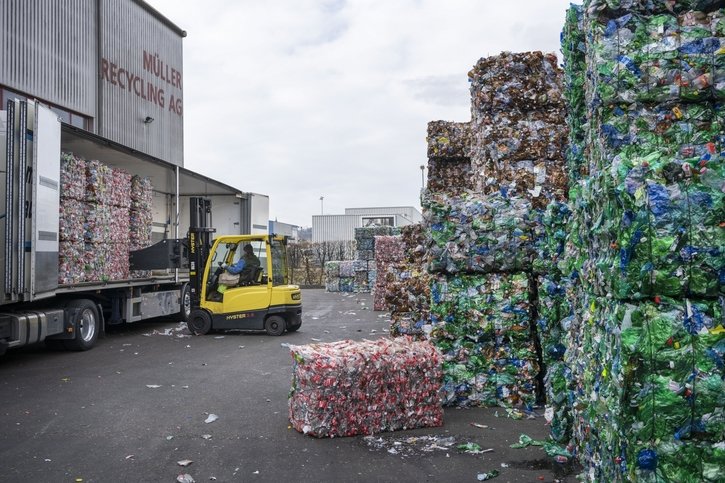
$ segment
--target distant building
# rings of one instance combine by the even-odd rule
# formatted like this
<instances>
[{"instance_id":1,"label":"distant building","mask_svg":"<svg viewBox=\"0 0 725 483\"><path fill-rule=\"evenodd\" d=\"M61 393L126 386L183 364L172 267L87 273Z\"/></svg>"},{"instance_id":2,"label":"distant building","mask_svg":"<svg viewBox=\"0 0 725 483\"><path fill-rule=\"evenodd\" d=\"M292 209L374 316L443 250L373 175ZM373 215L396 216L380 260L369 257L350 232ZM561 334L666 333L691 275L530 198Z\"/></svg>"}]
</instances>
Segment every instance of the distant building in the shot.
<instances>
[{"instance_id":1,"label":"distant building","mask_svg":"<svg viewBox=\"0 0 725 483\"><path fill-rule=\"evenodd\" d=\"M306 227L304 228L300 228L298 231L298 240L301 241L311 241L312 239L312 228L310 227Z\"/></svg>"},{"instance_id":2,"label":"distant building","mask_svg":"<svg viewBox=\"0 0 725 483\"><path fill-rule=\"evenodd\" d=\"M285 236L289 237L293 241L299 241L299 233L300 227L296 225L280 222L273 220L269 220L269 234L273 234Z\"/></svg>"},{"instance_id":3,"label":"distant building","mask_svg":"<svg viewBox=\"0 0 725 483\"><path fill-rule=\"evenodd\" d=\"M359 227L374 226L388 226L401 227L422 221L422 215L415 207L407 206L403 207L387 207L349 208L345 209L345 214L339 215L312 215L312 242L354 240L354 230Z\"/></svg>"}]
</instances>

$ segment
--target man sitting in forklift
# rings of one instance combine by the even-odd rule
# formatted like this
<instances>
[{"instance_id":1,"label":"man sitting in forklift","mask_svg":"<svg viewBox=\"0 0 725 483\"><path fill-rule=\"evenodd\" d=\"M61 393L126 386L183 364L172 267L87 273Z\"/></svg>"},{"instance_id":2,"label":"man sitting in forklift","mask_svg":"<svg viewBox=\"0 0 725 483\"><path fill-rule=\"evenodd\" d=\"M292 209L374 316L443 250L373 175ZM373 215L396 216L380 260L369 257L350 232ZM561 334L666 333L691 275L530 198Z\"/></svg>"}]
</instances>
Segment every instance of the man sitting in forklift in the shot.
<instances>
[{"instance_id":1,"label":"man sitting in forklift","mask_svg":"<svg viewBox=\"0 0 725 483\"><path fill-rule=\"evenodd\" d=\"M255 282L253 278L261 264L259 258L254 254L254 250L251 244L246 244L243 248L244 254L237 262L227 267L225 270L231 274L239 274L239 285Z\"/></svg>"}]
</instances>

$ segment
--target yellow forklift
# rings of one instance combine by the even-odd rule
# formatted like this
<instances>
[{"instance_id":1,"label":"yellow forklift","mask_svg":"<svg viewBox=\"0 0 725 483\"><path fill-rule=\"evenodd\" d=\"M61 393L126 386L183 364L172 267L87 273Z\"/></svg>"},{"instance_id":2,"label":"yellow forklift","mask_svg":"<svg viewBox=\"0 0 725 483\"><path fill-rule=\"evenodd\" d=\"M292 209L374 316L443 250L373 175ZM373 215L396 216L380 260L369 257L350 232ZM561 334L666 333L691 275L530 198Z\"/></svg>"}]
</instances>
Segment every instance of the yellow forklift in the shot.
<instances>
[{"instance_id":1,"label":"yellow forklift","mask_svg":"<svg viewBox=\"0 0 725 483\"><path fill-rule=\"evenodd\" d=\"M270 335L277 336L298 330L301 325L302 302L300 287L289 284L286 247L287 241L285 237L274 235L227 235L211 240L211 201L203 198L191 198L191 219L187 245L189 262L189 292L191 307L187 323L191 332L198 335L206 334L213 330L237 329L248 330L263 330ZM251 245L261 265L248 279L235 284L225 285L222 276L226 267L238 261L245 245Z\"/></svg>"}]
</instances>

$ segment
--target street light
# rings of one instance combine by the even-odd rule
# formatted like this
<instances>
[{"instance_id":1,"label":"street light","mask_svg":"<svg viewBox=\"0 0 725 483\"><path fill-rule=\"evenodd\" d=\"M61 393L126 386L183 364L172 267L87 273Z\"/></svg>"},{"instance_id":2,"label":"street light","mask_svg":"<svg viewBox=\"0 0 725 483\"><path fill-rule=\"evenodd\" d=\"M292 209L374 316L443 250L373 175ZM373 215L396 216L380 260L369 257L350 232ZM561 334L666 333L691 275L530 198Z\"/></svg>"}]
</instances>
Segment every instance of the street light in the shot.
<instances>
[{"instance_id":1,"label":"street light","mask_svg":"<svg viewBox=\"0 0 725 483\"><path fill-rule=\"evenodd\" d=\"M320 196L320 199L319 197L321 204L321 215L325 215L324 214L323 204L324 196Z\"/></svg>"},{"instance_id":2,"label":"street light","mask_svg":"<svg viewBox=\"0 0 725 483\"><path fill-rule=\"evenodd\" d=\"M425 165L420 165L421 175L421 188L423 189L425 186L424 179L424 175Z\"/></svg>"}]
</instances>

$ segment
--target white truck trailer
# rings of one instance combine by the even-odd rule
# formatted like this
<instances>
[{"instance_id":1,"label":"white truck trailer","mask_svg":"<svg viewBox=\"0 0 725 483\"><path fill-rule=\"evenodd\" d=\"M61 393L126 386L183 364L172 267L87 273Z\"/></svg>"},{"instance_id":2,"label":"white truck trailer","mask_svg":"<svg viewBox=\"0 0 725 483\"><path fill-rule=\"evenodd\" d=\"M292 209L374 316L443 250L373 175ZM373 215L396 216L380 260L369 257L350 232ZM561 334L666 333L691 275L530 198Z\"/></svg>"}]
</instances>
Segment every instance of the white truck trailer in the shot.
<instances>
[{"instance_id":1,"label":"white truck trailer","mask_svg":"<svg viewBox=\"0 0 725 483\"><path fill-rule=\"evenodd\" d=\"M183 241L188 230L189 197L202 196L214 200L212 218L218 233L231 234L250 233L251 207L247 194L227 185L175 165L145 155L80 129L60 123L56 115L37 101L9 101L5 111L0 111L0 146L4 147L0 160L0 227L0 355L8 349L45 341L46 345L73 350L89 350L108 324L117 324L167 316L184 320L189 311L188 272L184 267ZM131 254L131 270L145 270L144 278L59 284L59 265L61 182L61 152L69 152L150 179L153 189L152 248Z\"/></svg>"}]
</instances>

